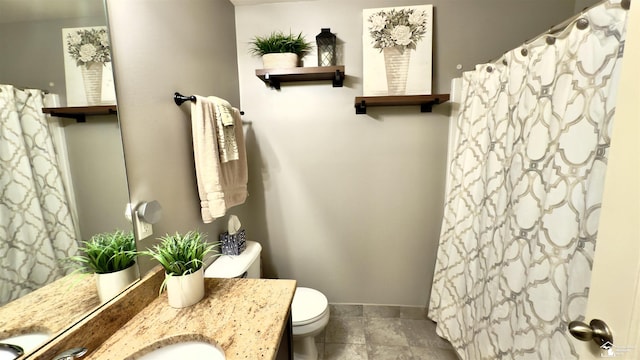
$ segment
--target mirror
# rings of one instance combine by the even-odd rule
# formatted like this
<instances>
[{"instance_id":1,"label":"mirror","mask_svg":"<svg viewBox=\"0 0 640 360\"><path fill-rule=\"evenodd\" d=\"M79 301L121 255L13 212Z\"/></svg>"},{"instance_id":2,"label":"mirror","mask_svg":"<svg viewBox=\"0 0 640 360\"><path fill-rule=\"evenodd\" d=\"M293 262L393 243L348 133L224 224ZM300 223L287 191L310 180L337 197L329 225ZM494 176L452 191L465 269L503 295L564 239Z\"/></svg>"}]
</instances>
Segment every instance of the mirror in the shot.
<instances>
[{"instance_id":1,"label":"mirror","mask_svg":"<svg viewBox=\"0 0 640 360\"><path fill-rule=\"evenodd\" d=\"M0 256L2 263L0 270L0 340L10 336L7 311L18 319L22 318L21 332L46 330L53 335L81 319L100 305L93 276L84 276L69 282L56 280L64 275L65 269L58 268L60 259L68 255L79 241L88 239L94 234L119 230L132 231L131 222L125 218L125 208L129 200L120 130L117 115L87 116L84 123L71 118L48 119L44 134L38 133L16 148L5 149L4 155L0 156L0 184L6 197L0 207ZM58 94L62 105L66 106L68 93L65 81L65 73L63 29L103 26L107 24L103 0L0 0L0 84L23 89L41 89L51 94ZM22 177L24 169L13 166L8 158L23 151L48 153L54 147L57 155L44 165L39 157L25 168L59 167L59 171L46 171L37 181L27 176ZM55 172L60 173L60 192L42 196L29 197L25 194L37 193L35 188L51 188L49 181ZM39 291L39 300L26 306L15 307L33 291ZM3 126L0 130L0 141L4 142L15 130ZM50 298L56 298L57 314L43 308ZM41 203L52 204L53 210L39 211ZM7 103L0 96L1 117ZM44 140L45 133L52 135L52 140ZM47 320L46 324L37 322L40 317ZM11 201L15 207L4 206ZM35 112L41 107L33 105ZM57 104L48 104L44 107L51 107ZM28 109L32 104L22 105ZM66 304L75 304L70 309Z\"/></svg>"}]
</instances>

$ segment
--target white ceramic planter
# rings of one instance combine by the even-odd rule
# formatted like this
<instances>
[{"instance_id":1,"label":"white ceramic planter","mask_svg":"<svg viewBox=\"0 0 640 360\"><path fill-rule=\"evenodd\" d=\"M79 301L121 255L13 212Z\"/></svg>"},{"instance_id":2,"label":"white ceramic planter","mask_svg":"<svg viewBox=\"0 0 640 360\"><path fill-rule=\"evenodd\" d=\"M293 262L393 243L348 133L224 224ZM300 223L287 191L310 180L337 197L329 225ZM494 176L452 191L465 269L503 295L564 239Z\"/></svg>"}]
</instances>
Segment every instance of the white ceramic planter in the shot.
<instances>
[{"instance_id":1,"label":"white ceramic planter","mask_svg":"<svg viewBox=\"0 0 640 360\"><path fill-rule=\"evenodd\" d=\"M298 63L298 56L293 53L270 53L262 56L263 68L268 69L284 69L288 68L297 67Z\"/></svg>"},{"instance_id":2,"label":"white ceramic planter","mask_svg":"<svg viewBox=\"0 0 640 360\"><path fill-rule=\"evenodd\" d=\"M167 279L166 285L167 289L169 305L174 308L182 308L190 306L200 301L204 296L204 279L203 266L199 270L191 274L180 276L172 276L166 275Z\"/></svg>"},{"instance_id":3,"label":"white ceramic planter","mask_svg":"<svg viewBox=\"0 0 640 360\"><path fill-rule=\"evenodd\" d=\"M100 274L96 274L96 282L99 298L102 304L103 303L108 301L119 294L131 284L139 279L139 273L137 265L134 263L133 265L123 270L110 273Z\"/></svg>"}]
</instances>

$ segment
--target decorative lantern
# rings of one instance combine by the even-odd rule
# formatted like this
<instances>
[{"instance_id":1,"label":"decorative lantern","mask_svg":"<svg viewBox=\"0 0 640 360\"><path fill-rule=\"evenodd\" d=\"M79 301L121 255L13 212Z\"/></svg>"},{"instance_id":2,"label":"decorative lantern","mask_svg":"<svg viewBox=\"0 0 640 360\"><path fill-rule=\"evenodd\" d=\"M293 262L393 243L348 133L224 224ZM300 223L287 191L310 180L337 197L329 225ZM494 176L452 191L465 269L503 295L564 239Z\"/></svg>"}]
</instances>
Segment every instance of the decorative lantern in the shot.
<instances>
[{"instance_id":1,"label":"decorative lantern","mask_svg":"<svg viewBox=\"0 0 640 360\"><path fill-rule=\"evenodd\" d=\"M329 28L322 28L321 33L316 36L317 49L318 53L318 66L336 66L336 38L335 34L331 33Z\"/></svg>"}]
</instances>

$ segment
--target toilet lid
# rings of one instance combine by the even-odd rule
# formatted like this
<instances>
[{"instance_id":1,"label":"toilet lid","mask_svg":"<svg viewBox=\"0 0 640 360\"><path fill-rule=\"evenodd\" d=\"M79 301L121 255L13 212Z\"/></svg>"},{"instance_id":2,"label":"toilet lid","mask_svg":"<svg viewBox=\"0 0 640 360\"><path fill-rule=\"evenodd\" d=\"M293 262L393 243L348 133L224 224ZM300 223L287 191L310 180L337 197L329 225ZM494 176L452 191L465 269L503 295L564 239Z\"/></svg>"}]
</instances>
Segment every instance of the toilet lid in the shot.
<instances>
[{"instance_id":1,"label":"toilet lid","mask_svg":"<svg viewBox=\"0 0 640 360\"><path fill-rule=\"evenodd\" d=\"M292 322L294 326L304 325L314 321L319 317L323 315L328 307L328 301L324 294L317 290L303 287L297 287L293 299L291 307L292 315Z\"/></svg>"}]
</instances>

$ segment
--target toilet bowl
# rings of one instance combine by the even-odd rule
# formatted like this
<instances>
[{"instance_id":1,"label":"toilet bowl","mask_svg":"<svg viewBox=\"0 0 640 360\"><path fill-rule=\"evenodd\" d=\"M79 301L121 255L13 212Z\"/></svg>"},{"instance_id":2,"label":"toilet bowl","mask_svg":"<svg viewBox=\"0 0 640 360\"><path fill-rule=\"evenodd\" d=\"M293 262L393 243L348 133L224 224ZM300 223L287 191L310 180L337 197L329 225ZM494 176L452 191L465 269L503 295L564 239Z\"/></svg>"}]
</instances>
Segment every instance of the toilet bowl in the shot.
<instances>
[{"instance_id":1,"label":"toilet bowl","mask_svg":"<svg viewBox=\"0 0 640 360\"><path fill-rule=\"evenodd\" d=\"M330 314L327 297L319 291L314 289L303 287L297 287L294 296L291 307L292 317L292 326L294 357L295 360L317 360L318 354L315 342L315 336L322 332L329 320Z\"/></svg>"},{"instance_id":2,"label":"toilet bowl","mask_svg":"<svg viewBox=\"0 0 640 360\"><path fill-rule=\"evenodd\" d=\"M327 297L317 290L303 287L297 287L294 296L291 307L294 360L316 360L318 355L314 337L323 331L329 320L329 307ZM252 241L247 241L246 249L239 255L221 255L204 271L204 277L231 278L245 277L252 278L260 278L260 255L262 247L259 243Z\"/></svg>"}]
</instances>

